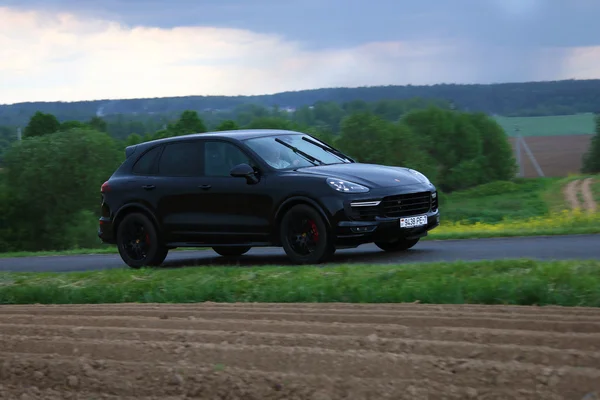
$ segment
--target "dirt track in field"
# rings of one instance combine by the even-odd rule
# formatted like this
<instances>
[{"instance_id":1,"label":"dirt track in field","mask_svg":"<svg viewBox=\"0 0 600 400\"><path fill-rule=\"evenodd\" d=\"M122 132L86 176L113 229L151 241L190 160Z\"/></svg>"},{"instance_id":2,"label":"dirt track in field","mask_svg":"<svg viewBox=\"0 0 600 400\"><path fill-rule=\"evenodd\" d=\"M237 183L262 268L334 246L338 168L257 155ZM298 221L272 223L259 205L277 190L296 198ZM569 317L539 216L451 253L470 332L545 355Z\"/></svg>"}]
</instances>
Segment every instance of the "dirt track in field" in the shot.
<instances>
[{"instance_id":1,"label":"dirt track in field","mask_svg":"<svg viewBox=\"0 0 600 400\"><path fill-rule=\"evenodd\" d=\"M543 307L469 306L447 306L408 304L387 305L315 304L203 304L151 305L0 306L0 399L177 399L190 398L213 399L313 399L581 399L587 394L600 390L600 309Z\"/></svg>"},{"instance_id":2,"label":"dirt track in field","mask_svg":"<svg viewBox=\"0 0 600 400\"><path fill-rule=\"evenodd\" d=\"M593 178L588 178L581 180L574 180L568 183L563 189L565 198L571 209L579 208L591 212L596 212L597 206L591 190L591 186L593 182ZM582 201L578 198L581 196Z\"/></svg>"}]
</instances>

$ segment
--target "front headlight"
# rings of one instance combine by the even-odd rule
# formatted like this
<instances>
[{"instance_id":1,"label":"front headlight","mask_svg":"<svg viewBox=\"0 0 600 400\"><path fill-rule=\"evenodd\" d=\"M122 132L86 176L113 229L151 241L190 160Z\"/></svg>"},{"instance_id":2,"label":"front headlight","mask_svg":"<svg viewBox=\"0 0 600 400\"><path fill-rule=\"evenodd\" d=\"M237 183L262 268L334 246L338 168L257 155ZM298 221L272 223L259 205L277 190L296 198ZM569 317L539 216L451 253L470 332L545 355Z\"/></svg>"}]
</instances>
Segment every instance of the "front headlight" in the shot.
<instances>
[{"instance_id":1,"label":"front headlight","mask_svg":"<svg viewBox=\"0 0 600 400\"><path fill-rule=\"evenodd\" d=\"M348 193L362 193L369 192L370 189L362 185L352 182L340 179L334 178L327 178L326 182L330 187L339 192Z\"/></svg>"},{"instance_id":2,"label":"front headlight","mask_svg":"<svg viewBox=\"0 0 600 400\"><path fill-rule=\"evenodd\" d=\"M423 174L418 171L411 169L409 169L410 172L418 177L419 177L422 182L427 184L431 184L431 183L427 177Z\"/></svg>"}]
</instances>

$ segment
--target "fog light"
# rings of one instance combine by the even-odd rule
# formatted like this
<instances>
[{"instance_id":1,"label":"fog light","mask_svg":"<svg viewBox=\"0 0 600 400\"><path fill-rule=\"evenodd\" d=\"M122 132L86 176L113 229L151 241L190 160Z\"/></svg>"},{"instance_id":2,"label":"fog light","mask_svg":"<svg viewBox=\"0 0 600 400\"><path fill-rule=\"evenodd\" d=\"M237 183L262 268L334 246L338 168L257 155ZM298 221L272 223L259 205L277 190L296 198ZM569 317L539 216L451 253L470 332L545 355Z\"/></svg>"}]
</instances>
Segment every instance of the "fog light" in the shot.
<instances>
[{"instance_id":1,"label":"fog light","mask_svg":"<svg viewBox=\"0 0 600 400\"><path fill-rule=\"evenodd\" d=\"M356 233L365 233L373 231L376 228L372 226L364 226L362 227L352 227L351 230Z\"/></svg>"}]
</instances>

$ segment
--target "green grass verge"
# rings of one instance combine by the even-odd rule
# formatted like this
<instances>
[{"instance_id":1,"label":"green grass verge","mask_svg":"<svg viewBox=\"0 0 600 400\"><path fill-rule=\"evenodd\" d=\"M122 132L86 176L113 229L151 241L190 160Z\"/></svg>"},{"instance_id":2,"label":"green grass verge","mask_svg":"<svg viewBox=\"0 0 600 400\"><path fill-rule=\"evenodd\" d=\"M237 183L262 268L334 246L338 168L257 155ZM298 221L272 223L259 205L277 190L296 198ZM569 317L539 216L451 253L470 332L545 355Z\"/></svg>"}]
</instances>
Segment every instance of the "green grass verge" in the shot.
<instances>
[{"instance_id":1,"label":"green grass verge","mask_svg":"<svg viewBox=\"0 0 600 400\"><path fill-rule=\"evenodd\" d=\"M445 304L505 304L528 305L600 306L600 261L556 262L542 262L527 260L488 261L392 265L348 265L320 267L263 267L243 268L209 267L132 270L126 269L73 273L0 273L0 304L65 304L138 302L177 303L210 301L219 302L335 302L380 303L414 302Z\"/></svg>"},{"instance_id":2,"label":"green grass verge","mask_svg":"<svg viewBox=\"0 0 600 400\"><path fill-rule=\"evenodd\" d=\"M555 116L525 117L510 117L498 116L494 117L502 127L508 136L515 136L515 124L519 127L522 136L553 136L564 135L587 134L593 134L595 131L594 114L590 113L583 113L582 114Z\"/></svg>"}]
</instances>

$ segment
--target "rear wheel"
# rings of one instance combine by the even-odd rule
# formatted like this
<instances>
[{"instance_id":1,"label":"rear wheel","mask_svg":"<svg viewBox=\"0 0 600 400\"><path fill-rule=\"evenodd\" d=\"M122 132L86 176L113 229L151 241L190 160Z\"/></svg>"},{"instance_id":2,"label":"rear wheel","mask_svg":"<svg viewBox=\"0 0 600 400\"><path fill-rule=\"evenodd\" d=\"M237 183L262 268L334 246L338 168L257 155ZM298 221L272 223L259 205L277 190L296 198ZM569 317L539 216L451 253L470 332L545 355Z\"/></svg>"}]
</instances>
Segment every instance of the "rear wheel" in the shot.
<instances>
[{"instance_id":1,"label":"rear wheel","mask_svg":"<svg viewBox=\"0 0 600 400\"><path fill-rule=\"evenodd\" d=\"M160 241L158 233L156 228L150 219L145 215L141 213L132 213L125 216L117 229L117 242L119 253L124 262L132 268L140 268L144 266L158 266L164 261L168 253L168 249Z\"/></svg>"},{"instance_id":2,"label":"rear wheel","mask_svg":"<svg viewBox=\"0 0 600 400\"><path fill-rule=\"evenodd\" d=\"M419 242L420 238L412 239L406 239L400 238L396 240L391 242L375 242L376 245L381 249L388 252L395 252L408 250L414 246Z\"/></svg>"},{"instance_id":3,"label":"rear wheel","mask_svg":"<svg viewBox=\"0 0 600 400\"><path fill-rule=\"evenodd\" d=\"M280 240L287 255L294 264L316 264L327 260L335 251L329 231L324 220L318 212L312 207L303 204L294 206L286 213L282 219L280 229Z\"/></svg>"},{"instance_id":4,"label":"rear wheel","mask_svg":"<svg viewBox=\"0 0 600 400\"><path fill-rule=\"evenodd\" d=\"M222 256L229 257L233 257L240 256L244 254L250 250L252 248L249 246L220 246L216 247L213 247L213 250L217 253Z\"/></svg>"}]
</instances>

